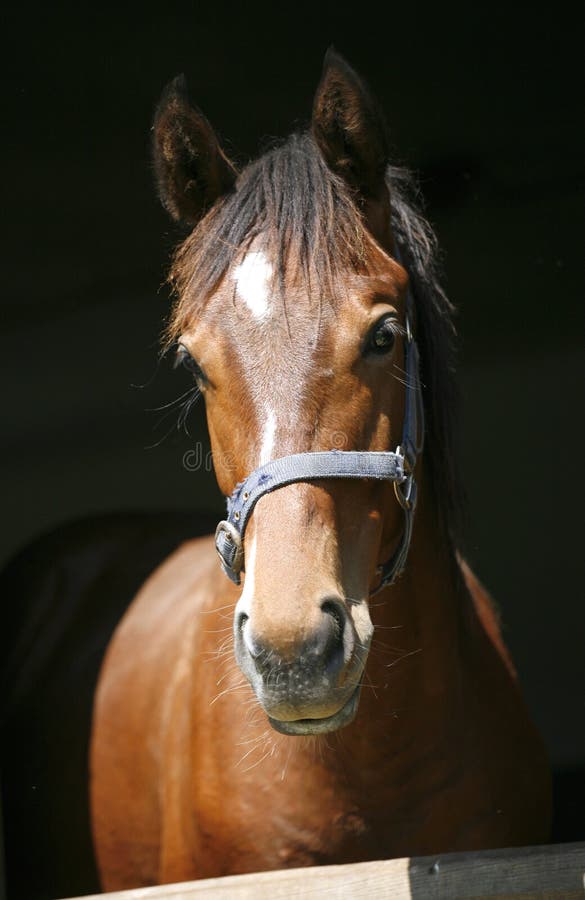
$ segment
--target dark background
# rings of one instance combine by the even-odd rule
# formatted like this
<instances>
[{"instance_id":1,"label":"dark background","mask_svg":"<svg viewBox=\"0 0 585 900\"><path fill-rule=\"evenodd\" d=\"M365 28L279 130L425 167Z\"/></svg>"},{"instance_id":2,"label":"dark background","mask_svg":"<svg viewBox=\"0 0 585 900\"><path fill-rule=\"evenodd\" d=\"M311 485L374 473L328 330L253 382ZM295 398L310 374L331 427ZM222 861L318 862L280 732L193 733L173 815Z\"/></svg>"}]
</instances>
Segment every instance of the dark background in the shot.
<instances>
[{"instance_id":1,"label":"dark background","mask_svg":"<svg viewBox=\"0 0 585 900\"><path fill-rule=\"evenodd\" d=\"M1 325L3 464L1 553L4 559L39 532L77 516L104 510L173 508L221 510L212 474L186 471L182 457L205 434L201 407L190 417L190 437L175 431L173 417L148 410L169 403L188 386L185 377L158 360L158 336L169 306L164 271L177 234L159 208L151 184L149 133L153 107L164 84L178 72L186 72L193 95L241 162L257 154L262 142L307 122L324 52L332 42L368 80L388 113L397 159L420 173L429 216L440 236L447 289L459 308L460 369L464 398L464 461L469 498L466 554L498 601L527 697L557 767L577 766L585 753L585 612L581 563L583 396L582 218L585 178L583 129L582 26L561 8L463 3L337 4L228 4L212 2L111 7L98 4L22 5L4 12L2 180L4 214Z\"/></svg>"}]
</instances>

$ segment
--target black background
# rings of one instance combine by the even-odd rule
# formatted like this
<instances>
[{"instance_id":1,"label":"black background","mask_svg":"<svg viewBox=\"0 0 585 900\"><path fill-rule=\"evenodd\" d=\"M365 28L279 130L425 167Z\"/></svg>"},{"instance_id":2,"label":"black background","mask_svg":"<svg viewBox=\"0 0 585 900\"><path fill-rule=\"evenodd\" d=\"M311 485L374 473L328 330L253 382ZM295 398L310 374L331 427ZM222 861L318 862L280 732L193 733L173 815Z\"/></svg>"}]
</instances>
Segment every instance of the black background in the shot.
<instances>
[{"instance_id":1,"label":"black background","mask_svg":"<svg viewBox=\"0 0 585 900\"><path fill-rule=\"evenodd\" d=\"M232 4L207 2L159 5L46 4L5 7L2 154L4 231L1 324L3 463L2 553L5 558L32 536L72 517L104 510L169 508L222 509L211 473L185 470L182 455L204 438L203 408L191 416L190 437L176 432L171 418L147 410L170 402L188 386L184 376L158 360L158 336L169 306L164 271L177 234L157 204L151 184L149 133L153 107L164 84L179 71L186 73L192 94L240 161L255 156L266 140L307 123L325 49L332 42L367 79L387 111L397 159L420 173L429 216L440 236L447 289L460 310L461 378L464 394L464 460L470 507L465 552L497 600L528 699L557 767L579 764L585 750L585 618L581 561L583 396L582 214L584 197L582 27L559 5L430 4Z\"/></svg>"}]
</instances>

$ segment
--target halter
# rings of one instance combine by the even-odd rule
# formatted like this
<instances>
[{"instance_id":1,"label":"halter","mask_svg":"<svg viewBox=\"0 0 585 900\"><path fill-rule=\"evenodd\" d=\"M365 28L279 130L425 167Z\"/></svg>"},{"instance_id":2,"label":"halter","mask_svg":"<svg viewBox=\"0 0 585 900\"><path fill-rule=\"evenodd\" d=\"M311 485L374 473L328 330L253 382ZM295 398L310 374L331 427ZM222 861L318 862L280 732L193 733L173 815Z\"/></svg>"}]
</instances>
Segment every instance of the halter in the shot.
<instances>
[{"instance_id":1,"label":"halter","mask_svg":"<svg viewBox=\"0 0 585 900\"><path fill-rule=\"evenodd\" d=\"M244 536L247 523L258 500L266 494L293 483L330 479L370 479L393 482L395 495L404 512L404 526L399 545L392 556L376 570L381 580L372 592L371 597L394 582L404 569L412 535L417 493L414 470L424 440L424 418L419 370L419 352L412 333L413 301L409 287L406 300L406 331L405 348L406 396L402 440L394 452L384 451L329 451L298 453L273 460L255 469L244 481L237 485L227 503L227 518L218 524L215 536L215 544L224 573L238 586L241 581L240 573L244 568Z\"/></svg>"}]
</instances>

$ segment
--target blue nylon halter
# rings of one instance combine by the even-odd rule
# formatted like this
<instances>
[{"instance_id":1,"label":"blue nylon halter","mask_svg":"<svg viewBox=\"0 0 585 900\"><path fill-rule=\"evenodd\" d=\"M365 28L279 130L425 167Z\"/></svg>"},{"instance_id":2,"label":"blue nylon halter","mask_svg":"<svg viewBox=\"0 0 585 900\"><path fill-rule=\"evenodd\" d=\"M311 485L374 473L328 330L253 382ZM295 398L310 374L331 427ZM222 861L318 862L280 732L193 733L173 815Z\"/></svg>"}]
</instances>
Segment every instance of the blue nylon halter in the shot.
<instances>
[{"instance_id":1,"label":"blue nylon halter","mask_svg":"<svg viewBox=\"0 0 585 900\"><path fill-rule=\"evenodd\" d=\"M299 453L275 459L257 468L238 485L227 500L227 518L218 524L215 537L215 544L224 573L238 586L241 581L240 573L244 568L244 536L247 523L257 502L266 494L293 483L330 479L371 479L393 482L396 497L404 512L404 526L401 540L394 554L377 571L381 581L372 592L372 596L395 581L404 569L411 540L417 495L414 473L417 458L421 451L424 437L424 419L419 369L419 352L412 333L413 300L409 288L406 301L406 328L405 351L406 395L402 442L394 452L352 451L335 450Z\"/></svg>"}]
</instances>

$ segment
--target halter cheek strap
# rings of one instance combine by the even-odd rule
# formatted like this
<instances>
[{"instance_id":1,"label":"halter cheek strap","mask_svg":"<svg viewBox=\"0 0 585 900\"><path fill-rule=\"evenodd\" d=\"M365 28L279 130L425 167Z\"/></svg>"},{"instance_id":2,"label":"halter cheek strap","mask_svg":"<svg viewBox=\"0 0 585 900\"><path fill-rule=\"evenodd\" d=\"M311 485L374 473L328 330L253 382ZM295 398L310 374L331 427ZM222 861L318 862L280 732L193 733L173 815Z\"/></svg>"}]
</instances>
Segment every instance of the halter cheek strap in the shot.
<instances>
[{"instance_id":1,"label":"halter cheek strap","mask_svg":"<svg viewBox=\"0 0 585 900\"><path fill-rule=\"evenodd\" d=\"M240 574L244 567L244 536L247 523L258 500L266 494L293 483L330 479L370 479L393 482L395 495L404 512L404 526L399 545L390 559L378 568L380 580L372 595L394 582L404 569L412 535L417 494L414 473L417 458L422 449L424 426L418 350L411 328L413 305L410 290L407 296L405 353L406 397L402 441L394 452L350 451L330 451L299 453L275 459L256 469L241 482L227 500L227 518L218 524L215 537L215 543L224 573L236 584L240 585Z\"/></svg>"}]
</instances>

